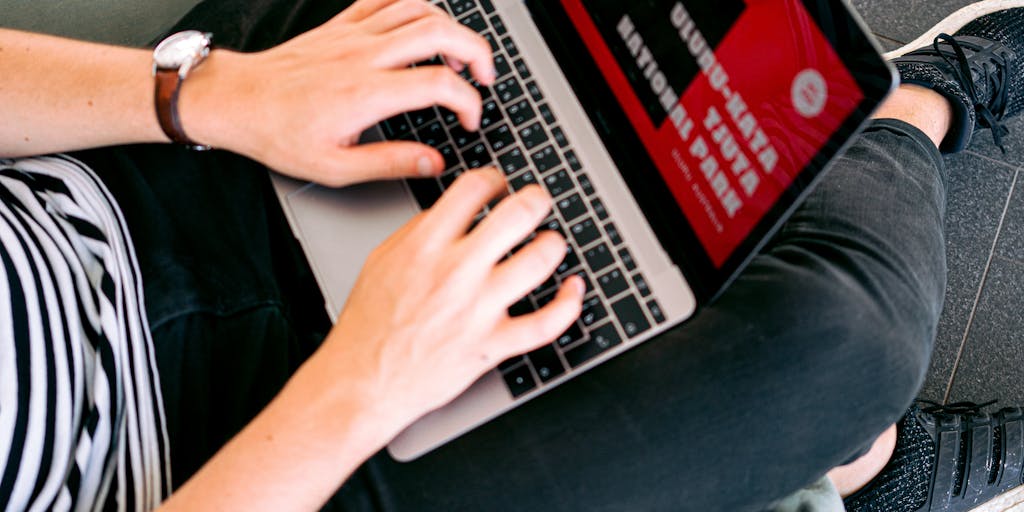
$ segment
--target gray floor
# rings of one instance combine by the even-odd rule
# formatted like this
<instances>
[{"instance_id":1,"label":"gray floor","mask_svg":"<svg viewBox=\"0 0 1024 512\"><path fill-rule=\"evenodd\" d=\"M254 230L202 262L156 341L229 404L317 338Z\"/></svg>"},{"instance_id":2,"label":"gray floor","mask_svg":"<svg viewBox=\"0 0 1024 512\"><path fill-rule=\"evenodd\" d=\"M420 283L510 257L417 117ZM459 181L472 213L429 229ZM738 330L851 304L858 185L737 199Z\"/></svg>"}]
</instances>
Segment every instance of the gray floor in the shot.
<instances>
[{"instance_id":1,"label":"gray floor","mask_svg":"<svg viewBox=\"0 0 1024 512\"><path fill-rule=\"evenodd\" d=\"M996 398L1004 405L1024 405L1024 317L1021 313L1024 298L1024 119L1019 118L1008 124L1012 134L1006 142L1006 155L995 147L988 133L978 134L967 152L946 159L950 174L947 222L947 253L949 264L949 283L944 312L940 323L931 369L920 397L936 401L985 401ZM852 0L854 4L884 45L891 49L911 40L951 12L972 2L968 0Z\"/></svg>"}]
</instances>

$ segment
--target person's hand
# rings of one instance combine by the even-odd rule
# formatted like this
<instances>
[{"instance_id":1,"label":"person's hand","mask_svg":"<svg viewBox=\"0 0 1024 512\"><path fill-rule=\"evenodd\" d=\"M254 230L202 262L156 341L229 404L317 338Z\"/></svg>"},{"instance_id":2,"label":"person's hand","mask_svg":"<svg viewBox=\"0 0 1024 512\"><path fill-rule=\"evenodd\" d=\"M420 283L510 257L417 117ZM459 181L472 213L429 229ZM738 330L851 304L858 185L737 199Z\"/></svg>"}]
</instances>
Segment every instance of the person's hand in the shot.
<instances>
[{"instance_id":1,"label":"person's hand","mask_svg":"<svg viewBox=\"0 0 1024 512\"><path fill-rule=\"evenodd\" d=\"M451 401L478 378L504 360L554 341L580 315L585 283L577 276L567 279L553 301L535 313L512 318L507 309L547 279L565 256L567 242L556 232L545 231L508 259L501 260L533 231L551 210L551 198L541 187L533 185L503 200L478 226L466 234L475 216L489 201L508 189L500 172L492 169L463 174L435 206L403 227L372 253L319 357L337 358L344 367L337 378L359 383L362 403L373 410L379 426L393 436L424 414Z\"/></svg>"},{"instance_id":2,"label":"person's hand","mask_svg":"<svg viewBox=\"0 0 1024 512\"><path fill-rule=\"evenodd\" d=\"M332 186L342 186L368 180L440 174L445 161L436 150L415 142L390 142L355 146L362 131L395 114L440 105L457 113L463 128L478 130L482 109L478 90L457 74L467 65L476 81L490 86L495 80L491 49L485 39L448 17L443 11L422 0L360 0L322 26L265 52L246 54L215 50L182 88L181 110L187 133L195 141L243 154L287 175ZM439 55L444 55L449 66L407 67Z\"/></svg>"}]
</instances>

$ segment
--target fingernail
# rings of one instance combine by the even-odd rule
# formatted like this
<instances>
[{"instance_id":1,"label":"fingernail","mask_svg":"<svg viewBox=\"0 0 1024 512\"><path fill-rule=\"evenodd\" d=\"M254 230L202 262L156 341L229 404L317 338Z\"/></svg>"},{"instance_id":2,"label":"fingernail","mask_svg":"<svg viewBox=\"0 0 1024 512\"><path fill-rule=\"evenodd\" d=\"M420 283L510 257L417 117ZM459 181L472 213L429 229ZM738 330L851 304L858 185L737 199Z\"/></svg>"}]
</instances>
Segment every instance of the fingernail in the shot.
<instances>
[{"instance_id":1,"label":"fingernail","mask_svg":"<svg viewBox=\"0 0 1024 512\"><path fill-rule=\"evenodd\" d=\"M431 159L425 156L421 156L417 162L417 167L418 173L422 176L426 177L430 177L434 175L434 167Z\"/></svg>"},{"instance_id":2,"label":"fingernail","mask_svg":"<svg viewBox=\"0 0 1024 512\"><path fill-rule=\"evenodd\" d=\"M586 289L585 285L582 279L578 277L572 281L574 281L574 286L576 289L578 294L581 296L585 295Z\"/></svg>"}]
</instances>

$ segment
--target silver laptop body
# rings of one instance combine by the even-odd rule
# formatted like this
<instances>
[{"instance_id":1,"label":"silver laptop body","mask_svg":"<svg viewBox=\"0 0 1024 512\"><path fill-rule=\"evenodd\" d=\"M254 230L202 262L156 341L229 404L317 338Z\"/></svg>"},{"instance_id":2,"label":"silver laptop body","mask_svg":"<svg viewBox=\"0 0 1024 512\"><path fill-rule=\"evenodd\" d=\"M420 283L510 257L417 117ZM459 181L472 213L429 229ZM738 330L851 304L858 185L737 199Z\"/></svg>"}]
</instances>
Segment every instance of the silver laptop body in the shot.
<instances>
[{"instance_id":1,"label":"silver laptop body","mask_svg":"<svg viewBox=\"0 0 1024 512\"><path fill-rule=\"evenodd\" d=\"M564 234L581 262L564 276L585 270L594 289L586 295L592 305L605 310L602 317L588 325L576 322L583 339L553 344L543 364L524 359L508 362L483 377L455 401L417 421L387 447L392 456L401 461L412 460L577 375L653 337L691 316L696 307L694 294L652 230L522 2L517 0L494 0L495 14L483 14L486 22L499 15L510 37L548 106L578 159L605 211L599 217L588 200L586 215L565 223L557 207L553 215L568 231ZM337 318L369 252L422 209L405 182L376 183L335 190L274 175L274 184L288 219L305 252L321 288L330 317ZM592 219L602 236L580 248L571 230L581 218ZM623 324L616 316L616 306L629 296L636 300L645 321ZM588 268L587 250L603 245L610 250L594 256L614 261L597 273ZM580 174L563 165L536 177L541 178L566 170L575 187L554 200L577 194ZM608 275L617 282L613 297L606 297L600 279ZM367 140L385 138L380 126L365 134ZM541 105L528 92L522 96L534 110ZM552 368L552 351L563 368ZM595 332L616 333L616 337L592 336ZM614 230L616 244L609 243L608 229ZM563 151L556 142L550 144L557 151ZM498 123L483 130L498 128ZM620 291L622 281L628 287Z\"/></svg>"}]
</instances>

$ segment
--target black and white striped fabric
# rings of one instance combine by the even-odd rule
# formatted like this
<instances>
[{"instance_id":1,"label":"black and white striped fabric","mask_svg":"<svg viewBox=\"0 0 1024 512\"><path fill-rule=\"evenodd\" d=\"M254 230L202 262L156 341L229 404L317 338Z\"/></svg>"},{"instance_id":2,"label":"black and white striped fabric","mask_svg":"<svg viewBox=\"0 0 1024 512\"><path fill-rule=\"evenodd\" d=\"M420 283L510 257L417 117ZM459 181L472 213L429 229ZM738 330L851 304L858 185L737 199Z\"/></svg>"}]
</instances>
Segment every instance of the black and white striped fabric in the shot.
<instances>
[{"instance_id":1,"label":"black and white striped fabric","mask_svg":"<svg viewBox=\"0 0 1024 512\"><path fill-rule=\"evenodd\" d=\"M157 507L170 489L168 445L162 401L137 264L123 218L108 191L88 167L65 156L0 161L0 353L0 510L147 510Z\"/></svg>"}]
</instances>

